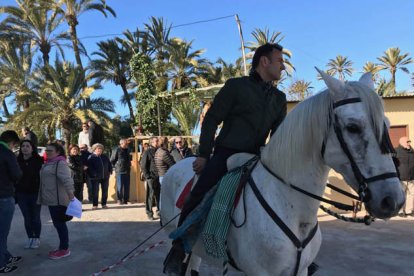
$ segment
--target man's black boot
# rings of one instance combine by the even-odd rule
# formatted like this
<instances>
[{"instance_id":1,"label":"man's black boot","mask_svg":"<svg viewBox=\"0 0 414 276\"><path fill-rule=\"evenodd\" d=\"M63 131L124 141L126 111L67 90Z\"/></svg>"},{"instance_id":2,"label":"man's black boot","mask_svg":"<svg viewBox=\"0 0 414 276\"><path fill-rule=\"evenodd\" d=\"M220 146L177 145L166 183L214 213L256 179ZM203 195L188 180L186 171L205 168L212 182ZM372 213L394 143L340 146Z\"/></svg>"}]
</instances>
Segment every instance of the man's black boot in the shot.
<instances>
[{"instance_id":1,"label":"man's black boot","mask_svg":"<svg viewBox=\"0 0 414 276\"><path fill-rule=\"evenodd\" d=\"M183 263L185 257L185 253L183 245L181 241L182 240L176 240L174 241L173 242L172 247L164 261L164 268L163 272L168 275L171 276L180 276L181 274L182 263Z\"/></svg>"}]
</instances>

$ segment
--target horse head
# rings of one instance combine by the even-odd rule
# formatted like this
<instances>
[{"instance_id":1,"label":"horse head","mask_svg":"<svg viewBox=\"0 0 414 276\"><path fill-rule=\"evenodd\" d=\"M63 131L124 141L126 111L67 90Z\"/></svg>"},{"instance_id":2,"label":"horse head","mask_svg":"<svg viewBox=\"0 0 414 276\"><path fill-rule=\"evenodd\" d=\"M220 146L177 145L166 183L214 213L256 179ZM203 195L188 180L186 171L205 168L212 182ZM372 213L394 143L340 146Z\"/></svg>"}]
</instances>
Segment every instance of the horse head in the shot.
<instances>
[{"instance_id":1,"label":"horse head","mask_svg":"<svg viewBox=\"0 0 414 276\"><path fill-rule=\"evenodd\" d=\"M332 168L343 176L346 182L357 192L364 203L367 211L373 216L379 218L389 218L396 215L406 200L397 174L397 170L390 153L394 151L389 141L387 125L382 102L380 98L375 92L371 74L364 74L358 82L343 82L317 69L328 88L328 92L332 101L330 120L330 125L323 146L322 157L326 165Z\"/></svg>"}]
</instances>

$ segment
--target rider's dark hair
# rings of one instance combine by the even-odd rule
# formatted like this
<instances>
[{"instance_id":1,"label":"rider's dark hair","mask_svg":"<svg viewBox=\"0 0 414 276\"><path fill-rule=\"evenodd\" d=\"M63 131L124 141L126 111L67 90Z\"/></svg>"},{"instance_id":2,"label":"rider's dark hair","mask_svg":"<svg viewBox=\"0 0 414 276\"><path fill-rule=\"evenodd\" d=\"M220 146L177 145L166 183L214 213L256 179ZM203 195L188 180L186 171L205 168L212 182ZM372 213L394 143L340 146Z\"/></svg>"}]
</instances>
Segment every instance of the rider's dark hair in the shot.
<instances>
[{"instance_id":1,"label":"rider's dark hair","mask_svg":"<svg viewBox=\"0 0 414 276\"><path fill-rule=\"evenodd\" d=\"M11 130L5 130L0 136L0 140L6 143L8 143L12 142L16 143L20 142L20 140L17 133L15 131Z\"/></svg>"},{"instance_id":2,"label":"rider's dark hair","mask_svg":"<svg viewBox=\"0 0 414 276\"><path fill-rule=\"evenodd\" d=\"M256 49L252 61L252 71L254 71L257 67L259 64L260 59L262 56L266 56L269 57L269 54L274 50L283 51L283 47L280 45L276 43L267 43L263 45L262 45Z\"/></svg>"}]
</instances>

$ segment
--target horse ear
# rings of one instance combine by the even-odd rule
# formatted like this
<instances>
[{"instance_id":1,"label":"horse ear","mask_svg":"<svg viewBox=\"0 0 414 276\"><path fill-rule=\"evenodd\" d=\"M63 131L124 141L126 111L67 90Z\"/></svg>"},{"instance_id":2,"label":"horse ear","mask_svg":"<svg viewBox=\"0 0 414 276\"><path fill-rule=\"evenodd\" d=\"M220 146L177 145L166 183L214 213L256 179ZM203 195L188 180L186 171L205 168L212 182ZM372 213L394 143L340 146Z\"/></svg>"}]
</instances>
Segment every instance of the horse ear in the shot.
<instances>
[{"instance_id":1,"label":"horse ear","mask_svg":"<svg viewBox=\"0 0 414 276\"><path fill-rule=\"evenodd\" d=\"M319 73L321 76L321 77L327 86L329 90L329 93L335 98L342 98L342 95L344 92L345 83L344 82L333 77L329 75L316 67L315 68Z\"/></svg>"},{"instance_id":2,"label":"horse ear","mask_svg":"<svg viewBox=\"0 0 414 276\"><path fill-rule=\"evenodd\" d=\"M370 89L374 90L375 86L374 88L374 83L372 79L372 74L370 72L366 72L368 73L363 74L359 80L359 82L364 84L370 88Z\"/></svg>"}]
</instances>

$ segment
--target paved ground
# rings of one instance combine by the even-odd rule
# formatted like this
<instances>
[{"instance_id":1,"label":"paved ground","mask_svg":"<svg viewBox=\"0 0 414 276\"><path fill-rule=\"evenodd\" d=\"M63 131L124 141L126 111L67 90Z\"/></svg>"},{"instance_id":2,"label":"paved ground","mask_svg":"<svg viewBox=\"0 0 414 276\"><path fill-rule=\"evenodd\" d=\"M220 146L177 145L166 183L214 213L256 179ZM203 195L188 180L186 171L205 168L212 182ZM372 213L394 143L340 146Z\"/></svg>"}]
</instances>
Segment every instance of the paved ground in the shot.
<instances>
[{"instance_id":1,"label":"paved ground","mask_svg":"<svg viewBox=\"0 0 414 276\"><path fill-rule=\"evenodd\" d=\"M120 206L113 204L109 204L110 209L99 209L95 211L85 211L81 220L75 219L69 223L71 256L61 260L48 260L47 253L58 245L58 239L57 234L51 222L47 208L42 208L42 231L40 248L27 250L23 249L26 238L23 225L23 221L19 208L17 208L9 237L9 249L13 254L23 256L24 260L12 275L91 275L105 267L115 263L149 235L158 229L159 221L147 221L143 204L133 204ZM323 216L320 223L323 235L323 245L316 261L321 267L317 274L329 276L336 275L414 275L414 218L410 217L406 219L396 218L386 222L378 221L369 226L347 223ZM168 249L166 243L130 260L104 274L109 275L161 275L161 265ZM220 275L220 269L210 267L205 263L201 269L201 276ZM141 249L146 248L150 245L167 239L165 232L161 232L145 244ZM84 208L91 209L91 204L85 204ZM243 275L237 272L229 275Z\"/></svg>"}]
</instances>

